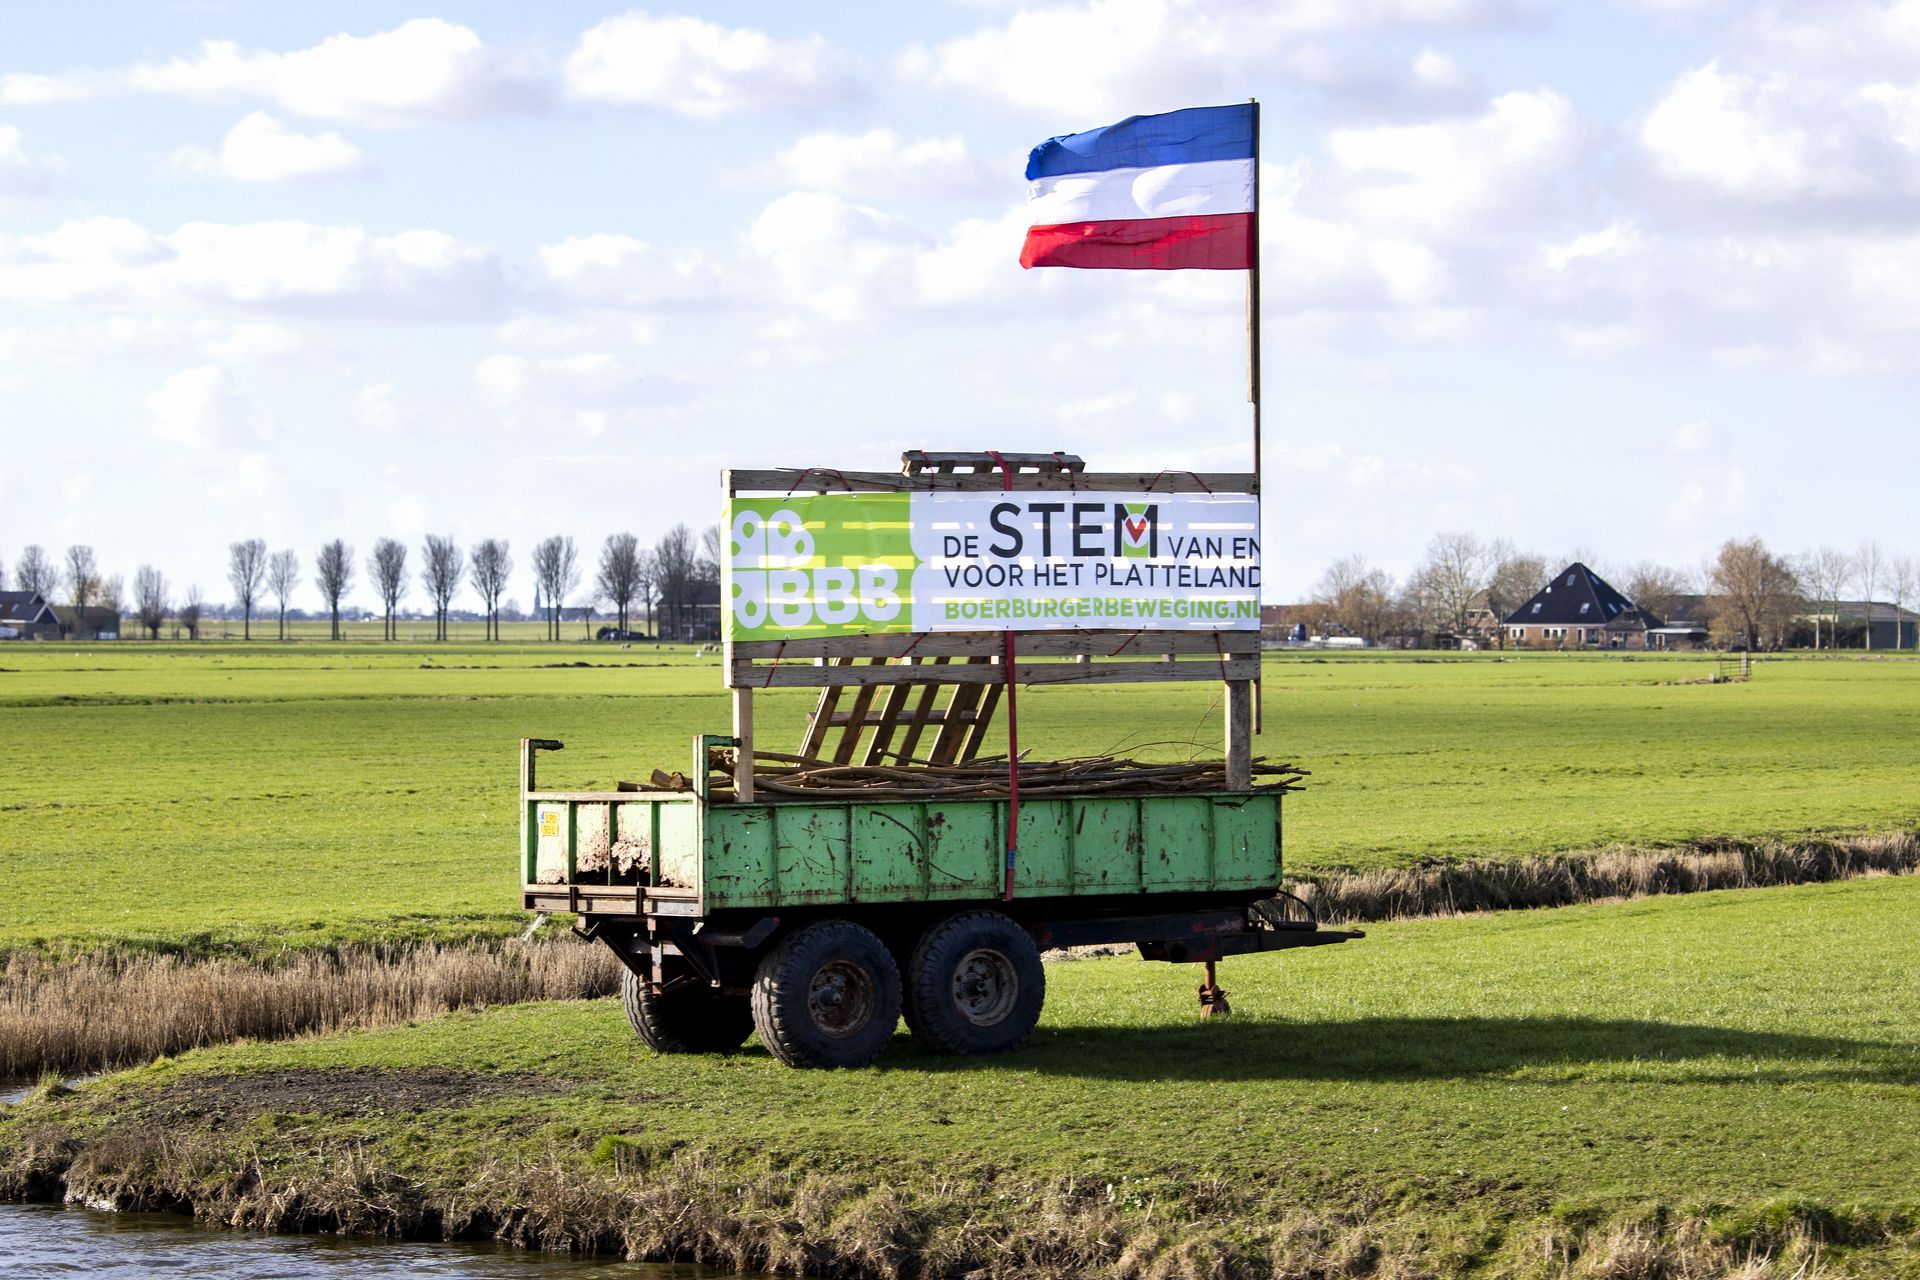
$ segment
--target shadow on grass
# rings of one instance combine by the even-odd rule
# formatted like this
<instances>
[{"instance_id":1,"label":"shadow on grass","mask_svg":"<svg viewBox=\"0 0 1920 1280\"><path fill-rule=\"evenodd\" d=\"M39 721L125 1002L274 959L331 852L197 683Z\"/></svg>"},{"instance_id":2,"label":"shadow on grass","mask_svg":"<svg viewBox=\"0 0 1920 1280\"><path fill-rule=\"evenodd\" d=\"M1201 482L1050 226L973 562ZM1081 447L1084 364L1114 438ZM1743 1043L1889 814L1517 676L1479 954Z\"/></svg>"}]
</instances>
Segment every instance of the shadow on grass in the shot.
<instances>
[{"instance_id":1,"label":"shadow on grass","mask_svg":"<svg viewBox=\"0 0 1920 1280\"><path fill-rule=\"evenodd\" d=\"M1920 1084L1920 1054L1910 1045L1835 1037L1747 1031L1711 1025L1571 1017L1370 1018L1320 1022L1229 1020L1128 1028L1042 1025L1028 1045L1004 1058L946 1060L915 1048L888 1054L889 1065L937 1070L990 1069L997 1063L1054 1075L1116 1080L1424 1080L1508 1074L1526 1068L1547 1068L1582 1076L1675 1083L1756 1083L1832 1082Z\"/></svg>"}]
</instances>

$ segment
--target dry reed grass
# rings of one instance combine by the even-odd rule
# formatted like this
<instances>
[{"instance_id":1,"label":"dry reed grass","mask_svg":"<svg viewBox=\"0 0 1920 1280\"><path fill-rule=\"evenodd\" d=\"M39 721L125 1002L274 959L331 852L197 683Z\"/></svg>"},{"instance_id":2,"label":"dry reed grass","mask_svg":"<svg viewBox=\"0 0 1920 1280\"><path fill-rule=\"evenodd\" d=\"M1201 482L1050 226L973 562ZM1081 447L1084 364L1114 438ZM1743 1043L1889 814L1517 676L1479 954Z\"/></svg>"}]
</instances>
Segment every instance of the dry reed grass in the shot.
<instances>
[{"instance_id":1,"label":"dry reed grass","mask_svg":"<svg viewBox=\"0 0 1920 1280\"><path fill-rule=\"evenodd\" d=\"M32 1077L46 1071L87 1072L134 1064L202 1045L248 1038L273 1039L342 1028L389 1025L418 1020L450 1010L535 1000L599 997L617 991L619 965L607 948L567 938L487 945L357 946L329 952L297 951L269 961L97 952L54 960L22 952L11 954L0 972L0 1079Z\"/></svg>"},{"instance_id":2,"label":"dry reed grass","mask_svg":"<svg viewBox=\"0 0 1920 1280\"><path fill-rule=\"evenodd\" d=\"M1359 923L1501 910L1555 907L1603 900L1726 889L1765 887L1825 882L1876 874L1910 874L1920 869L1920 832L1897 832L1879 835L1786 842L1705 841L1676 849L1611 848L1595 852L1520 859L1422 863L1411 867L1302 877L1292 888L1328 923Z\"/></svg>"},{"instance_id":3,"label":"dry reed grass","mask_svg":"<svg viewBox=\"0 0 1920 1280\"><path fill-rule=\"evenodd\" d=\"M183 1210L222 1227L253 1230L334 1231L429 1239L490 1239L526 1247L812 1276L888 1280L934 1277L1144 1280L1434 1280L1468 1271L1520 1280L1817 1280L1835 1274L1824 1253L1830 1244L1905 1249L1919 1241L1911 1221L1844 1221L1815 1208L1762 1216L1740 1228L1716 1227L1700 1216L1627 1217L1584 1225L1536 1219L1493 1232L1359 1210L1278 1209L1246 1195L1202 1210L1148 1212L1116 1204L1086 1181L1017 1186L1001 1177L933 1181L907 1190L872 1185L854 1176L816 1171L742 1172L693 1149L628 1164L618 1159L587 1164L554 1148L530 1159L496 1159L434 1186L385 1167L364 1145L342 1145L260 1160L212 1131L114 1126L79 1141L50 1127L35 1144L16 1145L0 1172L0 1196L49 1193L102 1208Z\"/></svg>"}]
</instances>

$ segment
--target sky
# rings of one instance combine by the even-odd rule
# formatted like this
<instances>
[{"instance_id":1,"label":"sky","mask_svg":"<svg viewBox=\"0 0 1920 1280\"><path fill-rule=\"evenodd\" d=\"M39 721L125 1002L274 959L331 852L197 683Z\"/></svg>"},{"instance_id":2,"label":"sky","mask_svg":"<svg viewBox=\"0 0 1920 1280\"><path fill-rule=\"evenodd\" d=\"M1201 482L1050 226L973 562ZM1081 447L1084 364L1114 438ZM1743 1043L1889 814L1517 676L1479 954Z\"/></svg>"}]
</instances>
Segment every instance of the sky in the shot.
<instances>
[{"instance_id":1,"label":"sky","mask_svg":"<svg viewBox=\"0 0 1920 1280\"><path fill-rule=\"evenodd\" d=\"M27 545L92 544L105 571L130 578L141 563L223 600L227 543L254 535L302 554L340 536L364 558L376 537L510 538L526 603L532 543L557 532L583 543L717 520L722 467L896 468L902 448L1064 450L1100 469L1245 470L1251 462L1242 274L1021 270L1026 150L1044 139L1134 114L1260 98L1265 393L1264 568L1268 600L1300 598L1334 557L1355 553L1404 576L1437 531L1468 530L1555 558L1698 565L1727 537L1758 535L1782 552L1865 541L1919 553L1911 499L1920 453L1920 0L1110 0L694 5L142 3L53 6L5 2L0 19L0 571Z\"/></svg>"}]
</instances>

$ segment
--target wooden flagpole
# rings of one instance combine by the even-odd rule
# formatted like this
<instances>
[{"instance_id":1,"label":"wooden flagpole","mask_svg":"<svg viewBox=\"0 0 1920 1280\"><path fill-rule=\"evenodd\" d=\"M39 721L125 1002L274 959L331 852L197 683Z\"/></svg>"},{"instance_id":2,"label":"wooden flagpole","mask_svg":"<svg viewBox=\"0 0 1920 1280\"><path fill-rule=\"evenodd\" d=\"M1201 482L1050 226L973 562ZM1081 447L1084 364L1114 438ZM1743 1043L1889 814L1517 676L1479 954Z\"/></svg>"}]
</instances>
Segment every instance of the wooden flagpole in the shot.
<instances>
[{"instance_id":1,"label":"wooden flagpole","mask_svg":"<svg viewBox=\"0 0 1920 1280\"><path fill-rule=\"evenodd\" d=\"M1252 406L1252 465L1257 505L1263 508L1262 475L1261 347L1260 238L1260 107L1257 99L1249 98L1253 128L1253 192L1251 260L1247 278L1246 301L1248 346L1248 396ZM1256 678L1254 685L1253 733L1260 733L1263 717L1263 680ZM1264 530L1260 527L1255 534L1264 541ZM1256 596L1256 619L1260 613L1259 600Z\"/></svg>"}]
</instances>

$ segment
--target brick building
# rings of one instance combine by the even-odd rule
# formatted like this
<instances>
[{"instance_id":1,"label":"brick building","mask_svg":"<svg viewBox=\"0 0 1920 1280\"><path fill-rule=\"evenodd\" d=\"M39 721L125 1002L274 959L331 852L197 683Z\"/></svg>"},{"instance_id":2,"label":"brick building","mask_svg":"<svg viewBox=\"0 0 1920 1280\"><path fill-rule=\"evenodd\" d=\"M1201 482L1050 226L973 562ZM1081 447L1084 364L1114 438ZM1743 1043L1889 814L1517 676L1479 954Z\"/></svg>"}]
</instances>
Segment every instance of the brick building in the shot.
<instances>
[{"instance_id":1,"label":"brick building","mask_svg":"<svg viewBox=\"0 0 1920 1280\"><path fill-rule=\"evenodd\" d=\"M1556 648L1647 649L1649 630L1660 627L1662 621L1645 613L1585 565L1575 562L1560 572L1545 587L1507 617L1505 624L1510 641L1518 646Z\"/></svg>"}]
</instances>

